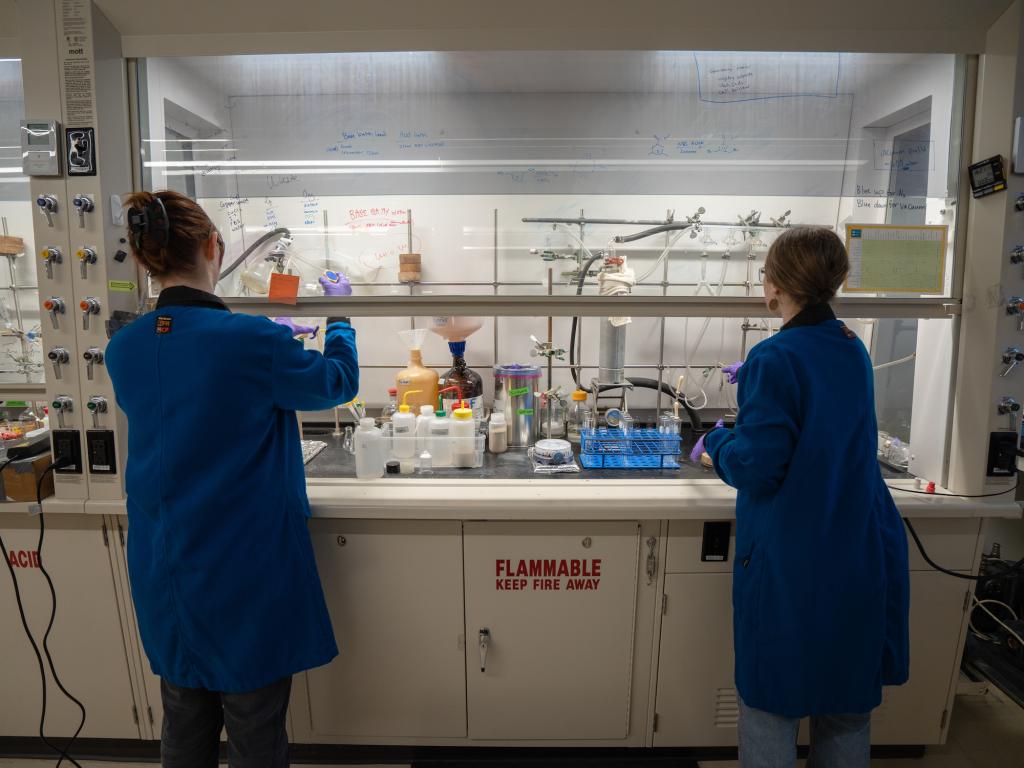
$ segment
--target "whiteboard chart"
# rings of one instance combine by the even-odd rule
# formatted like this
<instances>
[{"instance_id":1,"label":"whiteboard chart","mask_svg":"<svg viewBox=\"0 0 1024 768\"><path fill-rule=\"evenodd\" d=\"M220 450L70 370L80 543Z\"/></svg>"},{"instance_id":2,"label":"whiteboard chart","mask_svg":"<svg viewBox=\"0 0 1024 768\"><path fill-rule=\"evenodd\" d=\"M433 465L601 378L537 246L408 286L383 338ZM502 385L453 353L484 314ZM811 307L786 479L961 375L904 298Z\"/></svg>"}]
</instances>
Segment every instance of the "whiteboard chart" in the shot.
<instances>
[{"instance_id":1,"label":"whiteboard chart","mask_svg":"<svg viewBox=\"0 0 1024 768\"><path fill-rule=\"evenodd\" d=\"M940 293L944 290L945 260L948 238L948 225L908 226L863 224L848 224L846 228L846 241L850 262L850 270L845 287L846 292L896 293Z\"/></svg>"}]
</instances>

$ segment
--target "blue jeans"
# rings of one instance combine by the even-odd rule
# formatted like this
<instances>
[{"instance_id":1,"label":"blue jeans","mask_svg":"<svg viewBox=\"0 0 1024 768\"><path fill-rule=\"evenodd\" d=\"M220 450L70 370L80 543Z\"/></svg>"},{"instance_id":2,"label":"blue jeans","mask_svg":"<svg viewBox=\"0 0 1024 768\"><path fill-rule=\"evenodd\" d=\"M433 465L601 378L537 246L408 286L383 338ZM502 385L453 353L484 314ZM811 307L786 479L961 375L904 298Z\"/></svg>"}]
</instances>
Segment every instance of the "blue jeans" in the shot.
<instances>
[{"instance_id":1,"label":"blue jeans","mask_svg":"<svg viewBox=\"0 0 1024 768\"><path fill-rule=\"evenodd\" d=\"M741 768L794 768L797 758L797 741L800 719L777 715L749 707L741 699L739 722L739 755ZM810 718L811 742L807 768L868 768L870 763L870 714L816 716Z\"/></svg>"},{"instance_id":2,"label":"blue jeans","mask_svg":"<svg viewBox=\"0 0 1024 768\"><path fill-rule=\"evenodd\" d=\"M231 768L285 768L289 765L286 715L291 686L291 676L258 690L239 694L230 694L180 687L161 679L161 690L164 713L161 741L161 763L164 768L217 768L221 728L226 729L228 742L228 763Z\"/></svg>"}]
</instances>

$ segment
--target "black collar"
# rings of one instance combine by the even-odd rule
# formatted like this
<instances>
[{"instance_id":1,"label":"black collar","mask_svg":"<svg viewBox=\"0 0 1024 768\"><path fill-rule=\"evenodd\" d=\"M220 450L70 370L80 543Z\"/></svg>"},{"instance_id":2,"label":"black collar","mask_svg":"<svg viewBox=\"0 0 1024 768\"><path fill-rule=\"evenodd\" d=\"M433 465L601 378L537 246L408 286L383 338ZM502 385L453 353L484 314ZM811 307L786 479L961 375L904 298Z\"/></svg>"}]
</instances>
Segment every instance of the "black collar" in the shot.
<instances>
[{"instance_id":1,"label":"black collar","mask_svg":"<svg viewBox=\"0 0 1024 768\"><path fill-rule=\"evenodd\" d=\"M826 303L806 305L797 315L781 327L782 331L788 330L799 327L816 325L829 320L835 320L836 317L830 305Z\"/></svg>"},{"instance_id":2,"label":"black collar","mask_svg":"<svg viewBox=\"0 0 1024 768\"><path fill-rule=\"evenodd\" d=\"M156 306L157 310L170 306L199 307L227 311L231 311L219 297L201 290L187 286L178 285L165 288L161 291Z\"/></svg>"}]
</instances>

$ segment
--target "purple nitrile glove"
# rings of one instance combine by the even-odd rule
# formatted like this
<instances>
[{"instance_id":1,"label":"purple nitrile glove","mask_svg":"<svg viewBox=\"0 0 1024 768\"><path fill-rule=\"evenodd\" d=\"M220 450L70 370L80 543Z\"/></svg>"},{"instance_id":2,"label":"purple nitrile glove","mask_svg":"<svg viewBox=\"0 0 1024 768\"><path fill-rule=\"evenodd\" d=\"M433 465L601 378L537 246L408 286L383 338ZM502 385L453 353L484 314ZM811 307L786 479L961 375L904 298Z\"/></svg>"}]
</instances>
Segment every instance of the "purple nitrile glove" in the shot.
<instances>
[{"instance_id":1,"label":"purple nitrile glove","mask_svg":"<svg viewBox=\"0 0 1024 768\"><path fill-rule=\"evenodd\" d=\"M324 291L324 295L333 297L342 296L348 296L352 294L352 289L348 279L344 274L333 272L329 273L339 279L336 282L325 275L318 279Z\"/></svg>"},{"instance_id":2,"label":"purple nitrile glove","mask_svg":"<svg viewBox=\"0 0 1024 768\"><path fill-rule=\"evenodd\" d=\"M704 445L706 436L712 430L710 430L700 437L690 455L690 460L695 463L700 462L702 456L705 451ZM712 429L723 428L724 426L724 421L720 418Z\"/></svg>"},{"instance_id":3,"label":"purple nitrile glove","mask_svg":"<svg viewBox=\"0 0 1024 768\"><path fill-rule=\"evenodd\" d=\"M738 380L738 374L739 370L743 364L743 362L737 362L732 364L722 366L721 369L722 373L730 384L737 384Z\"/></svg>"},{"instance_id":4,"label":"purple nitrile glove","mask_svg":"<svg viewBox=\"0 0 1024 768\"><path fill-rule=\"evenodd\" d=\"M306 326L297 324L289 317L278 317L273 318L274 322L289 329L294 337L303 336L301 335L315 336L318 330L318 326Z\"/></svg>"}]
</instances>

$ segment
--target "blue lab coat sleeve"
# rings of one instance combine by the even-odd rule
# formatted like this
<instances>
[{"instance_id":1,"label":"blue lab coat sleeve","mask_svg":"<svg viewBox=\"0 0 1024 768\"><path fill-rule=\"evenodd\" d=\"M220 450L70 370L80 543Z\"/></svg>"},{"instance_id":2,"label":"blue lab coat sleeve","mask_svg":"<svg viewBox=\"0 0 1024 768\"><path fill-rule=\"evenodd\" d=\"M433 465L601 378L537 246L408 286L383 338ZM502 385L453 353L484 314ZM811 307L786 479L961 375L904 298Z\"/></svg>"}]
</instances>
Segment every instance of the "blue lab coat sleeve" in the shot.
<instances>
[{"instance_id":1,"label":"blue lab coat sleeve","mask_svg":"<svg viewBox=\"0 0 1024 768\"><path fill-rule=\"evenodd\" d=\"M738 395L739 413L734 430L719 429L707 434L705 446L717 472L724 481L738 490L758 494L774 493L784 480L800 432L799 387L791 366L780 351L765 345L757 345L752 351L748 360L741 369Z\"/></svg>"},{"instance_id":2,"label":"blue lab coat sleeve","mask_svg":"<svg viewBox=\"0 0 1024 768\"><path fill-rule=\"evenodd\" d=\"M351 400L358 394L359 384L358 356L355 341L355 330L346 322L333 322L327 327L324 354L305 349L302 343L292 338L285 327L273 337L272 369L274 403L282 409L305 411L325 410Z\"/></svg>"}]
</instances>

